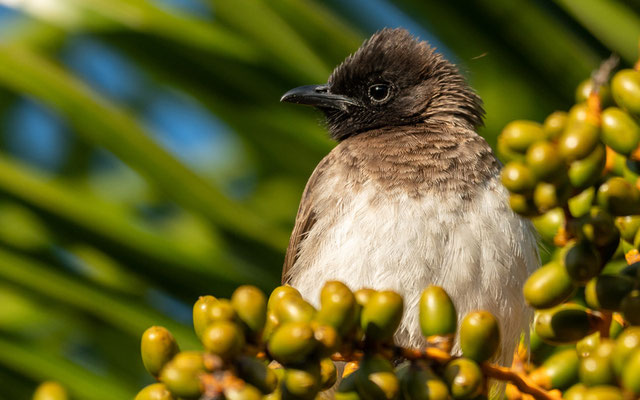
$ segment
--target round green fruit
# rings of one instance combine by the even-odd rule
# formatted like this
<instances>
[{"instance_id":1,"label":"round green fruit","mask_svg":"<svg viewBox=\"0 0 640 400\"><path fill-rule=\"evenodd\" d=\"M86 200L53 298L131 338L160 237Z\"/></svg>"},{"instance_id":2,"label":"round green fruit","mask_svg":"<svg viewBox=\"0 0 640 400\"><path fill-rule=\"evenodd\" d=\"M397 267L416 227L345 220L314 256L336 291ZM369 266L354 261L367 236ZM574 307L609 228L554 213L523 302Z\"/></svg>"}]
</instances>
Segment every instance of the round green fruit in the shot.
<instances>
[{"instance_id":1,"label":"round green fruit","mask_svg":"<svg viewBox=\"0 0 640 400\"><path fill-rule=\"evenodd\" d=\"M633 118L624 111L616 107L610 107L602 112L602 141L608 146L618 153L629 156L637 147L640 142L640 128Z\"/></svg>"},{"instance_id":2,"label":"round green fruit","mask_svg":"<svg viewBox=\"0 0 640 400\"><path fill-rule=\"evenodd\" d=\"M62 385L57 382L52 381L48 381L40 384L34 393L32 400L68 400L69 396L66 389Z\"/></svg>"},{"instance_id":3,"label":"round green fruit","mask_svg":"<svg viewBox=\"0 0 640 400\"><path fill-rule=\"evenodd\" d=\"M163 367L168 362L179 352L178 344L173 336L166 328L158 326L153 326L145 331L142 336L141 343L141 352L142 360L146 370L153 376L158 376Z\"/></svg>"},{"instance_id":4,"label":"round green fruit","mask_svg":"<svg viewBox=\"0 0 640 400\"><path fill-rule=\"evenodd\" d=\"M200 380L200 376L205 370L204 362L202 353L194 351L188 351L179 353L161 370L160 381L165 384L172 394L178 397L191 398L200 396L202 389Z\"/></svg>"},{"instance_id":5,"label":"round green fruit","mask_svg":"<svg viewBox=\"0 0 640 400\"><path fill-rule=\"evenodd\" d=\"M375 293L369 300L362 311L361 318L361 327L366 336L367 340L380 341L386 341L392 338L401 321L403 310L403 300L400 295L392 291L381 291Z\"/></svg>"},{"instance_id":6,"label":"round green fruit","mask_svg":"<svg viewBox=\"0 0 640 400\"><path fill-rule=\"evenodd\" d=\"M457 328L457 315L455 307L451 299L443 288L431 285L424 290L420 298L419 307L419 318L422 334L426 337L437 335L449 335L454 334Z\"/></svg>"},{"instance_id":7,"label":"round green fruit","mask_svg":"<svg viewBox=\"0 0 640 400\"><path fill-rule=\"evenodd\" d=\"M466 315L462 321L460 327L460 333L459 337L462 354L465 357L480 363L489 359L496 353L500 344L500 330L498 322L494 316L489 311L475 311Z\"/></svg>"},{"instance_id":8,"label":"round green fruit","mask_svg":"<svg viewBox=\"0 0 640 400\"><path fill-rule=\"evenodd\" d=\"M624 69L615 74L611 82L613 98L617 104L629 112L636 116L640 116L640 71L629 69Z\"/></svg>"},{"instance_id":9,"label":"round green fruit","mask_svg":"<svg viewBox=\"0 0 640 400\"><path fill-rule=\"evenodd\" d=\"M245 344L245 338L242 329L235 323L227 321L217 321L208 326L202 337L202 342L206 350L221 357L226 360L231 359L241 352Z\"/></svg>"},{"instance_id":10,"label":"round green fruit","mask_svg":"<svg viewBox=\"0 0 640 400\"><path fill-rule=\"evenodd\" d=\"M535 186L536 181L532 172L528 166L521 162L513 161L505 165L501 174L501 179L503 184L510 192L517 193L523 193L531 191Z\"/></svg>"},{"instance_id":11,"label":"round green fruit","mask_svg":"<svg viewBox=\"0 0 640 400\"><path fill-rule=\"evenodd\" d=\"M555 306L563 302L572 296L576 289L576 287L565 268L561 263L552 261L535 271L527 280L523 289L524 297L528 304L537 309L542 309Z\"/></svg>"},{"instance_id":12,"label":"round green fruit","mask_svg":"<svg viewBox=\"0 0 640 400\"><path fill-rule=\"evenodd\" d=\"M549 309L537 311L534 321L534 328L537 335L546 342L552 344L559 344L574 343L592 333L596 330L596 324L591 316L584 307L574 304L565 303Z\"/></svg>"},{"instance_id":13,"label":"round green fruit","mask_svg":"<svg viewBox=\"0 0 640 400\"><path fill-rule=\"evenodd\" d=\"M555 111L546 118L543 125L543 130L547 138L553 140L558 138L564 130L566 126L567 122L567 113L563 111Z\"/></svg>"},{"instance_id":14,"label":"round green fruit","mask_svg":"<svg viewBox=\"0 0 640 400\"><path fill-rule=\"evenodd\" d=\"M161 383L156 383L147 386L140 391L136 396L134 400L175 400L175 399L165 384ZM34 399L35 400L46 400L44 399ZM58 400L53 398L48 400Z\"/></svg>"},{"instance_id":15,"label":"round green fruit","mask_svg":"<svg viewBox=\"0 0 640 400\"><path fill-rule=\"evenodd\" d=\"M231 304L238 317L253 337L261 333L265 325L267 309L267 298L261 290L254 286L248 285L244 285L236 289L232 295L231 300Z\"/></svg>"},{"instance_id":16,"label":"round green fruit","mask_svg":"<svg viewBox=\"0 0 640 400\"><path fill-rule=\"evenodd\" d=\"M447 363L443 372L443 376L449 387L449 392L454 399L463 400L472 399L481 394L483 385L483 375L477 363L471 360L464 358L458 358Z\"/></svg>"},{"instance_id":17,"label":"round green fruit","mask_svg":"<svg viewBox=\"0 0 640 400\"><path fill-rule=\"evenodd\" d=\"M517 121L513 121L506 125L500 136L508 148L514 152L525 153L530 145L539 140L545 139L545 135L541 125L532 121L519 120Z\"/></svg>"},{"instance_id":18,"label":"round green fruit","mask_svg":"<svg viewBox=\"0 0 640 400\"><path fill-rule=\"evenodd\" d=\"M321 290L320 299L321 306L314 319L321 324L332 326L342 335L346 334L355 326L357 314L357 304L355 296L351 291L344 283L336 281L328 281Z\"/></svg>"},{"instance_id":19,"label":"round green fruit","mask_svg":"<svg viewBox=\"0 0 640 400\"><path fill-rule=\"evenodd\" d=\"M288 322L279 326L272 335L267 346L270 355L277 361L283 364L301 362L316 348L317 342L314 337L314 333L310 323L304 322Z\"/></svg>"}]
</instances>

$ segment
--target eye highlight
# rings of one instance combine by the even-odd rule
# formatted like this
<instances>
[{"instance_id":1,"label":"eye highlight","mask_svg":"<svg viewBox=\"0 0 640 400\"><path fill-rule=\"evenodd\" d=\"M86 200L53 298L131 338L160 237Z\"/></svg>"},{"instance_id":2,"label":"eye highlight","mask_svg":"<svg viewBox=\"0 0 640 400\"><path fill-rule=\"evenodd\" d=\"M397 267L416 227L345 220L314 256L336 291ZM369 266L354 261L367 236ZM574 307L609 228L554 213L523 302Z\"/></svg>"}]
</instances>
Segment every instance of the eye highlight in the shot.
<instances>
[{"instance_id":1,"label":"eye highlight","mask_svg":"<svg viewBox=\"0 0 640 400\"><path fill-rule=\"evenodd\" d=\"M373 102L382 103L390 97L391 90L389 85L385 84L375 84L370 86L368 90L368 94L370 98Z\"/></svg>"}]
</instances>

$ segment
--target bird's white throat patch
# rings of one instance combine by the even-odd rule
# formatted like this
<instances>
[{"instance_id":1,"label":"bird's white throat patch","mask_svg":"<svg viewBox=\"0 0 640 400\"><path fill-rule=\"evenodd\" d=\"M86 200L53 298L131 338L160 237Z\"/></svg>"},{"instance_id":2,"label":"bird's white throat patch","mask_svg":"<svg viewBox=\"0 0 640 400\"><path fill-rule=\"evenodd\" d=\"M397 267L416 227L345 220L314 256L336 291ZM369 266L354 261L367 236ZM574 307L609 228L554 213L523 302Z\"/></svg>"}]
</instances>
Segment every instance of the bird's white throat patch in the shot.
<instances>
[{"instance_id":1,"label":"bird's white throat patch","mask_svg":"<svg viewBox=\"0 0 640 400\"><path fill-rule=\"evenodd\" d=\"M341 280L353 290L363 287L393 290L403 295L405 300L405 316L397 335L402 345L419 346L422 342L418 321L418 304L420 293L430 284L440 285L454 298L460 318L472 310L485 309L495 314L502 325L503 347L501 361L508 362L521 332L530 319L522 294L522 287L529 273L539 265L536 238L530 223L514 214L508 206L507 195L496 177L481 188L472 200L461 198L454 193L435 193L416 198L395 193L391 199L371 181L356 189L345 190L345 180L336 176L325 180L316 190L315 215L320 216L300 244L298 260L288 274L291 285L299 289L305 298L317 306L322 285L328 280ZM338 198L336 192L347 196Z\"/></svg>"}]
</instances>

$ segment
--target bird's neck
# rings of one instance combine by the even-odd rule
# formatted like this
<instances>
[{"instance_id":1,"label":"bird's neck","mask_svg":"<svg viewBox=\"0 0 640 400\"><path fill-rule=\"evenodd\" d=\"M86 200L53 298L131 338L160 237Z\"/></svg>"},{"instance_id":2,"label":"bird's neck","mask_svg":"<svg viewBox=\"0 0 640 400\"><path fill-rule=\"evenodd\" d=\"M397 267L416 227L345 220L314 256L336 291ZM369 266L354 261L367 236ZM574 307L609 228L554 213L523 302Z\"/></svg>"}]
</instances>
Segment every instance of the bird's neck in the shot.
<instances>
[{"instance_id":1,"label":"bird's neck","mask_svg":"<svg viewBox=\"0 0 640 400\"><path fill-rule=\"evenodd\" d=\"M408 126L391 127L364 132L340 143L335 150L337 158L347 168L352 170L352 176L362 180L372 180L381 184L384 189L405 192L412 196L419 196L429 192L440 193L454 191L459 195L464 197L471 196L499 173L499 164L487 142L467 125L454 120L442 121L431 121Z\"/></svg>"}]
</instances>

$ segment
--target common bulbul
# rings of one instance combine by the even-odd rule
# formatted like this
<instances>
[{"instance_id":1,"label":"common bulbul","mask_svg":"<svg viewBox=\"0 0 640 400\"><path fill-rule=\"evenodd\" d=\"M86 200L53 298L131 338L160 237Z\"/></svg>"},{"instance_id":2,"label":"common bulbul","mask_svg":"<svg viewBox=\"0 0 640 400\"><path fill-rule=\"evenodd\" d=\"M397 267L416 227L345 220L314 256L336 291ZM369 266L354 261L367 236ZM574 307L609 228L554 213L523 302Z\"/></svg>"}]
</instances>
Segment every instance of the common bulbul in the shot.
<instances>
[{"instance_id":1,"label":"common bulbul","mask_svg":"<svg viewBox=\"0 0 640 400\"><path fill-rule=\"evenodd\" d=\"M403 29L383 29L375 34L333 71L326 84L297 87L284 94L281 101L313 106L325 113L329 135L339 143L316 167L304 190L285 259L282 280L296 288L310 301L317 303L324 281L341 280L353 290L365 287L393 290L404 296L405 315L395 337L396 343L405 346L424 345L418 322L418 304L422 290L430 284L442 286L452 298L461 318L470 311L482 309L492 312L500 322L502 345L496 361L509 364L522 332L529 327L531 313L523 300L522 289L526 278L539 264L537 240L531 223L510 210L507 192L499 180L501 166L488 143L475 131L483 122L484 111L481 100L454 65L423 41L419 41Z\"/></svg>"}]
</instances>

